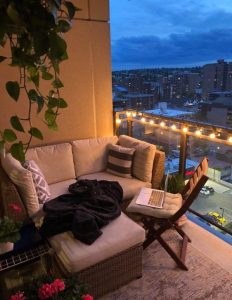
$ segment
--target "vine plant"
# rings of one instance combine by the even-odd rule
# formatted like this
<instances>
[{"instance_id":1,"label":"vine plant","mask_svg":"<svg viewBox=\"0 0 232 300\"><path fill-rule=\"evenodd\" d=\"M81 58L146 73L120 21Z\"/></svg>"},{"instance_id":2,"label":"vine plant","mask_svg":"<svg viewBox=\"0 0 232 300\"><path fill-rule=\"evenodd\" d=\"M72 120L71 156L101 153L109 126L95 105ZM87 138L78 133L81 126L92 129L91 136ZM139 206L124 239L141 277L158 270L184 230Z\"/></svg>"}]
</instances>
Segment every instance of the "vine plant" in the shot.
<instances>
[{"instance_id":1,"label":"vine plant","mask_svg":"<svg viewBox=\"0 0 232 300\"><path fill-rule=\"evenodd\" d=\"M70 1L58 0L0 0L0 50L9 46L10 50L9 56L0 56L0 62L9 61L9 66L17 68L19 72L18 81L9 81L5 83L5 87L8 94L12 100L18 102L21 98L26 97L27 108L25 106L25 115L21 115L15 114L10 117L10 122L11 128L0 129L0 148L1 152L8 144L9 151L18 161L24 161L26 152L30 145L33 138L43 140L43 135L41 131L33 125L32 113L36 105L37 114L42 115L42 120L51 130L58 130L57 119L59 114L59 110L67 107L67 103L61 96L60 89L64 86L60 78L60 63L68 58L67 51L67 45L62 35L71 29L71 22L78 10ZM49 92L44 94L40 87L41 80L46 80L50 82ZM26 138L18 138L24 136L25 134Z\"/></svg>"}]
</instances>

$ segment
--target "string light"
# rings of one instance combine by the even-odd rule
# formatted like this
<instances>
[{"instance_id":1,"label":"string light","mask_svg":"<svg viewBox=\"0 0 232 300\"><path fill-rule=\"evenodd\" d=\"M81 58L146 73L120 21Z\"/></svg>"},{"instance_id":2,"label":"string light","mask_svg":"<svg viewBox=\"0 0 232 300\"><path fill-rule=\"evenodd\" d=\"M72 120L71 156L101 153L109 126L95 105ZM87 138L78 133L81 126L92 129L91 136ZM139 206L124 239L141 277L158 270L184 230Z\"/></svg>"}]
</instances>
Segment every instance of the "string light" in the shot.
<instances>
[{"instance_id":1,"label":"string light","mask_svg":"<svg viewBox=\"0 0 232 300\"><path fill-rule=\"evenodd\" d=\"M154 121L152 120L150 120L149 124L152 125L154 124Z\"/></svg>"},{"instance_id":2,"label":"string light","mask_svg":"<svg viewBox=\"0 0 232 300\"><path fill-rule=\"evenodd\" d=\"M166 124L162 121L160 124L161 127L164 127L165 125Z\"/></svg>"},{"instance_id":3,"label":"string light","mask_svg":"<svg viewBox=\"0 0 232 300\"><path fill-rule=\"evenodd\" d=\"M201 131L200 130L196 130L195 134L198 136L202 135L201 134Z\"/></svg>"},{"instance_id":4,"label":"string light","mask_svg":"<svg viewBox=\"0 0 232 300\"><path fill-rule=\"evenodd\" d=\"M171 127L172 130L176 130L177 128L175 124L174 123Z\"/></svg>"},{"instance_id":5,"label":"string light","mask_svg":"<svg viewBox=\"0 0 232 300\"><path fill-rule=\"evenodd\" d=\"M143 118L141 118L141 122L144 122L142 123L146 122L146 120L143 116Z\"/></svg>"},{"instance_id":6,"label":"string light","mask_svg":"<svg viewBox=\"0 0 232 300\"><path fill-rule=\"evenodd\" d=\"M132 117L136 117L136 113L132 113Z\"/></svg>"},{"instance_id":7,"label":"string light","mask_svg":"<svg viewBox=\"0 0 232 300\"><path fill-rule=\"evenodd\" d=\"M127 117L130 117L131 116L131 112L126 112Z\"/></svg>"},{"instance_id":8,"label":"string light","mask_svg":"<svg viewBox=\"0 0 232 300\"><path fill-rule=\"evenodd\" d=\"M188 128L187 127L183 127L182 131L183 129L183 132L187 133L185 132L188 132Z\"/></svg>"},{"instance_id":9,"label":"string light","mask_svg":"<svg viewBox=\"0 0 232 300\"><path fill-rule=\"evenodd\" d=\"M121 119L116 119L116 124L121 124L122 120L121 122Z\"/></svg>"},{"instance_id":10,"label":"string light","mask_svg":"<svg viewBox=\"0 0 232 300\"><path fill-rule=\"evenodd\" d=\"M216 137L215 133L212 133L208 136L212 139L214 139Z\"/></svg>"},{"instance_id":11,"label":"string light","mask_svg":"<svg viewBox=\"0 0 232 300\"><path fill-rule=\"evenodd\" d=\"M232 137L231 135L228 139L228 142L232 143Z\"/></svg>"}]
</instances>

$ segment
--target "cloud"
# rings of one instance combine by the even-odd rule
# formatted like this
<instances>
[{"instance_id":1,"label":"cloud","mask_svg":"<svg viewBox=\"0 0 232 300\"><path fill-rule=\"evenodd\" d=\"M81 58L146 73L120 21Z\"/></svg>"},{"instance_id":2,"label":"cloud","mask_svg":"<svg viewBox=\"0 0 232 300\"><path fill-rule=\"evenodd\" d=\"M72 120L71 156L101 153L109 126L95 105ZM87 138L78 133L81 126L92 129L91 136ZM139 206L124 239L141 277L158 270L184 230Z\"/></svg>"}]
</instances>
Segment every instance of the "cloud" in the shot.
<instances>
[{"instance_id":1,"label":"cloud","mask_svg":"<svg viewBox=\"0 0 232 300\"><path fill-rule=\"evenodd\" d=\"M203 63L207 61L214 61L220 58L229 59L232 57L232 33L231 29L224 28L226 29L215 29L204 32L192 32L181 34L170 34L168 37L162 38L156 35L120 38L112 43L112 55L113 69L128 68L171 66L195 65Z\"/></svg>"}]
</instances>

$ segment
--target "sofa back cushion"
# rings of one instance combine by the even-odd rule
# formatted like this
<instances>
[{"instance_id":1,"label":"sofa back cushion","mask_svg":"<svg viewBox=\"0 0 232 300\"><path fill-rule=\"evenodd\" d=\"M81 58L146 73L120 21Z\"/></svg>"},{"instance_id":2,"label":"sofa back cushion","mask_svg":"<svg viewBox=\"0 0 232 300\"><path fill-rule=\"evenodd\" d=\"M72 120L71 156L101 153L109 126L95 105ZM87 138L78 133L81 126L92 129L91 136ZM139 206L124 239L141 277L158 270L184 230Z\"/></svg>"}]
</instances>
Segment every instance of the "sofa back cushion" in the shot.
<instances>
[{"instance_id":1,"label":"sofa back cushion","mask_svg":"<svg viewBox=\"0 0 232 300\"><path fill-rule=\"evenodd\" d=\"M73 150L73 154L75 167L76 177L97 172L100 172L106 169L108 152L108 144L116 144L119 139L115 136L111 137L104 137L87 139L81 140L77 140L72 142Z\"/></svg>"},{"instance_id":2,"label":"sofa back cushion","mask_svg":"<svg viewBox=\"0 0 232 300\"><path fill-rule=\"evenodd\" d=\"M137 178L143 181L147 182L151 182L154 158L155 156L156 146L146 142L141 141L131 137L123 135L121 135L118 140L118 144L124 147L130 148L134 148L135 150L133 163L132 168L132 175Z\"/></svg>"},{"instance_id":3,"label":"sofa back cushion","mask_svg":"<svg viewBox=\"0 0 232 300\"><path fill-rule=\"evenodd\" d=\"M27 151L26 156L26 160L34 160L41 170L48 184L51 184L66 180L75 178L75 172L72 151L72 147L70 143L64 143L60 144L39 147L31 148Z\"/></svg>"},{"instance_id":4,"label":"sofa back cushion","mask_svg":"<svg viewBox=\"0 0 232 300\"><path fill-rule=\"evenodd\" d=\"M34 185L32 176L30 171L26 170L20 163L20 162L15 159L10 155L12 154L5 154L7 155L1 157L1 163L4 170L16 186L23 201L29 215L30 216L32 216L39 211L39 204L37 194Z\"/></svg>"}]
</instances>

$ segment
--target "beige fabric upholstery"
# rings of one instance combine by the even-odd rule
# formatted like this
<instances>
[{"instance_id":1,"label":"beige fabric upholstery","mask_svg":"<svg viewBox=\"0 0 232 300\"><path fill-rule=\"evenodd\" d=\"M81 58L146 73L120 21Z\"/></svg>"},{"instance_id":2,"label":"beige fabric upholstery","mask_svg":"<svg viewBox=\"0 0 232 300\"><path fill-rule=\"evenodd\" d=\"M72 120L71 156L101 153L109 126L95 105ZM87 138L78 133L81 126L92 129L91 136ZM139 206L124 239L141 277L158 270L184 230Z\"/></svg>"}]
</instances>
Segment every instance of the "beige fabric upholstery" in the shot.
<instances>
[{"instance_id":1,"label":"beige fabric upholstery","mask_svg":"<svg viewBox=\"0 0 232 300\"><path fill-rule=\"evenodd\" d=\"M105 172L100 172L98 173L97 173L81 176L77 179L93 179L102 180L117 181L122 186L123 192L123 198L124 200L128 199L132 199L139 191L142 187L151 187L151 183L147 182L144 182L135 178L125 178L121 177Z\"/></svg>"},{"instance_id":2,"label":"beige fabric upholstery","mask_svg":"<svg viewBox=\"0 0 232 300\"><path fill-rule=\"evenodd\" d=\"M18 161L11 156L11 154L6 154L5 157L1 156L1 163L3 168L12 181L17 187L21 196L25 206L26 206L29 216L31 216L35 214L39 209L39 204L37 194L34 185L32 177L31 172L22 167L22 166L19 161Z\"/></svg>"},{"instance_id":3,"label":"beige fabric upholstery","mask_svg":"<svg viewBox=\"0 0 232 300\"><path fill-rule=\"evenodd\" d=\"M152 188L157 189L161 188L160 187L161 182L164 174L165 164L165 152L161 151L156 149L154 163L153 162L152 180Z\"/></svg>"},{"instance_id":4,"label":"beige fabric upholstery","mask_svg":"<svg viewBox=\"0 0 232 300\"><path fill-rule=\"evenodd\" d=\"M95 173L96 172L100 172L106 169L108 149L108 144L116 144L118 139L116 136L111 137L104 137L88 139L81 140L77 140L72 142L76 177L87 174Z\"/></svg>"},{"instance_id":5,"label":"beige fabric upholstery","mask_svg":"<svg viewBox=\"0 0 232 300\"><path fill-rule=\"evenodd\" d=\"M136 200L138 195L135 196L127 208L128 213L129 212L138 213L159 218L168 218L173 215L179 210L182 205L182 198L181 194L177 193L179 194L166 193L166 196L164 201L164 205L162 209L145 206L136 204Z\"/></svg>"},{"instance_id":6,"label":"beige fabric upholstery","mask_svg":"<svg viewBox=\"0 0 232 300\"><path fill-rule=\"evenodd\" d=\"M156 150L156 146L130 137L129 136L121 135L118 142L121 146L129 148L135 148L136 150L134 156L132 171L133 176L143 181L147 182L151 182L152 178L152 176L153 164Z\"/></svg>"},{"instance_id":7,"label":"beige fabric upholstery","mask_svg":"<svg viewBox=\"0 0 232 300\"><path fill-rule=\"evenodd\" d=\"M56 252L60 260L68 271L74 273L93 265L121 252L144 241L145 237L145 232L143 228L138 225L122 213L118 218L114 220L108 225L102 228L103 234L90 246L83 243L73 238L72 232L66 232L55 236L49 239L50 244Z\"/></svg>"},{"instance_id":8,"label":"beige fabric upholstery","mask_svg":"<svg viewBox=\"0 0 232 300\"><path fill-rule=\"evenodd\" d=\"M26 155L26 159L35 161L43 173L48 184L56 183L61 181L75 178L74 161L73 163L72 147L70 143L63 143L54 145L38 147L29 149Z\"/></svg>"},{"instance_id":9,"label":"beige fabric upholstery","mask_svg":"<svg viewBox=\"0 0 232 300\"><path fill-rule=\"evenodd\" d=\"M69 193L68 189L69 185L77 181L75 180L77 179L70 179L68 180L67 180L56 183L49 185L49 190L50 188L51 197L49 198L53 199L59 196L60 195Z\"/></svg>"},{"instance_id":10,"label":"beige fabric upholstery","mask_svg":"<svg viewBox=\"0 0 232 300\"><path fill-rule=\"evenodd\" d=\"M132 167L133 157L135 150L136 149L123 147L119 145L115 145L111 144L109 146L109 150L107 163L107 167L106 171L112 174L123 177L128 178L132 178Z\"/></svg>"}]
</instances>

